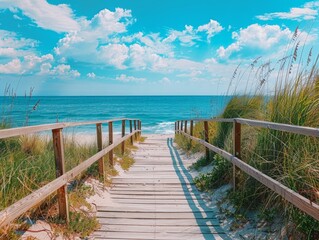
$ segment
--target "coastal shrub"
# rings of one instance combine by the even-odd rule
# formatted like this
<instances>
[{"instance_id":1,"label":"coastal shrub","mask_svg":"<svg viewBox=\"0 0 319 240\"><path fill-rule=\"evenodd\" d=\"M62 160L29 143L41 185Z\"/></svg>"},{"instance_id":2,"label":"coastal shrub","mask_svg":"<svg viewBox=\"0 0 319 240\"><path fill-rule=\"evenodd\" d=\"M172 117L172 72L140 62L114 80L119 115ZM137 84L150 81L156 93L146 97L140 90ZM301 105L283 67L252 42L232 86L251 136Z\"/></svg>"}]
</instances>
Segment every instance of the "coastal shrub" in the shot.
<instances>
[{"instance_id":1,"label":"coastal shrub","mask_svg":"<svg viewBox=\"0 0 319 240\"><path fill-rule=\"evenodd\" d=\"M212 170L208 173L204 174L201 174L195 178L194 177L194 181L197 187L200 191L210 191L224 184L230 180L228 172L229 172L231 168L231 164L227 160L217 155L214 156L213 166Z\"/></svg>"},{"instance_id":2,"label":"coastal shrub","mask_svg":"<svg viewBox=\"0 0 319 240\"><path fill-rule=\"evenodd\" d=\"M319 138L311 137L273 130L242 125L241 150L241 156L244 161L271 177L277 180L305 197L318 204L319 200ZM252 94L241 96L234 96L229 102L220 117L225 118L234 118L239 117L288 124L319 128L319 78L317 64L318 56L310 69L303 69L297 64L297 70L292 70L297 57L292 55L291 59L286 58L286 69L281 62L275 89L271 95L263 95L259 92L267 78L261 79L257 90ZM251 210L269 209L271 213L275 212L285 218L286 222L292 221L295 229L304 233L304 239L317 239L319 235L319 222L301 211L283 199L259 182L240 171L237 189L229 193L228 197L237 209L246 211ZM200 190L210 190L219 186L220 182L225 184L230 178L232 173L230 165L227 170L226 165L215 156L215 167L210 173L199 175L194 181ZM232 123L217 123L214 130L215 134L211 141L215 145L232 153ZM202 165L203 159L200 159L198 165ZM266 212L265 220L269 217ZM263 64L258 71L265 66ZM277 209L285 209L280 211Z\"/></svg>"}]
</instances>

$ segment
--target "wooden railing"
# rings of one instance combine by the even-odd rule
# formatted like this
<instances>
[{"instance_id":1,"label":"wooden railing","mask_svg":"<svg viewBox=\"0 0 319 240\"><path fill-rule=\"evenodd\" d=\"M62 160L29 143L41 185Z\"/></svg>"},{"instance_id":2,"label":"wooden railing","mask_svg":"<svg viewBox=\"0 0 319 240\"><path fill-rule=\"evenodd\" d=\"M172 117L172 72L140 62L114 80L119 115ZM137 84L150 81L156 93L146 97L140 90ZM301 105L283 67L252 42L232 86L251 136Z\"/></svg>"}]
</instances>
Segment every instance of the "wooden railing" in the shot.
<instances>
[{"instance_id":1,"label":"wooden railing","mask_svg":"<svg viewBox=\"0 0 319 240\"><path fill-rule=\"evenodd\" d=\"M233 164L233 187L236 188L236 172L238 168L246 173L275 192L301 210L315 219L319 221L319 205L315 203L277 181L241 160L241 126L246 125L254 127L258 127L276 130L286 132L304 135L306 136L319 137L319 129L315 128L298 126L262 121L238 118L230 119L222 119L214 118L212 119L202 119L182 120L175 122L175 134L182 134L191 140L199 143L206 147L206 157L209 157L209 152L210 150L218 154L229 161ZM224 122L233 123L233 152L232 154L211 144L210 144L208 132L209 132L209 126L208 122ZM204 139L200 139L193 136L193 128L195 122L204 122ZM190 122L190 132L187 131L187 123Z\"/></svg>"},{"instance_id":2,"label":"wooden railing","mask_svg":"<svg viewBox=\"0 0 319 240\"><path fill-rule=\"evenodd\" d=\"M80 122L59 123L33 126L0 130L0 139L2 139L41 132L44 131L52 131L56 171L56 179L42 187L10 206L0 212L0 228L8 224L21 215L47 198L48 196L57 191L57 195L59 208L59 216L68 223L69 221L69 216L67 194L66 187L68 182L84 171L94 163L98 161L99 173L104 179L104 162L103 157L107 154L109 154L110 165L113 166L113 149L121 144L121 150L123 155L125 148L125 141L129 139L132 144L134 138L141 134L141 121L136 119L111 119L111 120ZM63 128L81 126L85 125L96 125L97 141L98 152L94 155L69 171L65 172L64 152L63 141L63 136L62 132ZM113 141L113 122L122 121L122 131L121 138L114 142ZM103 149L102 134L102 124L108 123L108 131L109 135L108 142L108 146ZM130 133L126 135L125 132L125 123L129 121L130 127ZM133 122L134 124L134 131L133 128Z\"/></svg>"}]
</instances>

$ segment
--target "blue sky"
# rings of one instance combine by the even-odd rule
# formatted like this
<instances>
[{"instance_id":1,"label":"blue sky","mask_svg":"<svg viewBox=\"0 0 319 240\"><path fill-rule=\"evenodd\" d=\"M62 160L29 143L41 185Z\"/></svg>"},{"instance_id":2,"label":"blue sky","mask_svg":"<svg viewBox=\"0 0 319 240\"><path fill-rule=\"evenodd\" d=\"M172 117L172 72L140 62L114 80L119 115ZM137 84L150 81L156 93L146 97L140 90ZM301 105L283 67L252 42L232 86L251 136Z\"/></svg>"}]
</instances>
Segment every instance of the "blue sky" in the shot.
<instances>
[{"instance_id":1,"label":"blue sky","mask_svg":"<svg viewBox=\"0 0 319 240\"><path fill-rule=\"evenodd\" d=\"M229 93L229 86L245 92L248 86L259 85L257 77L247 76L248 69L256 58L259 65L273 69L266 63L270 62L275 65L278 60L289 54L297 43L304 51L305 57L312 48L312 56L318 55L318 21L319 1L261 0L236 1L232 0L219 1L205 0L192 1L168 0L155 1L145 0L67 0L0 0L0 87L10 84L21 95L32 86L36 95L213 95ZM268 92L274 85L275 77L274 71L266 76ZM232 79L238 65L237 78L235 86ZM293 34L298 26L298 32L294 38Z\"/></svg>"}]
</instances>

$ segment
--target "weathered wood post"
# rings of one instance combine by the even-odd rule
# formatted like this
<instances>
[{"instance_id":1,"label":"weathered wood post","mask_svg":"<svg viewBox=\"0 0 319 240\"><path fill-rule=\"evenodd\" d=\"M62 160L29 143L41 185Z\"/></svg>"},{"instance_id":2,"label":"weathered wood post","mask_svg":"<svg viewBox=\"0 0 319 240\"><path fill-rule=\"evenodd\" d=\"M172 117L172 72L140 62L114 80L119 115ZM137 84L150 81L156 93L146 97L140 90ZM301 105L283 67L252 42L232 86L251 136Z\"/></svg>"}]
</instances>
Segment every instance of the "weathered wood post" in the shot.
<instances>
[{"instance_id":1,"label":"weathered wood post","mask_svg":"<svg viewBox=\"0 0 319 240\"><path fill-rule=\"evenodd\" d=\"M134 120L134 131L138 130L137 129L136 120ZM137 140L137 133L134 134L135 140Z\"/></svg>"},{"instance_id":2,"label":"weathered wood post","mask_svg":"<svg viewBox=\"0 0 319 240\"><path fill-rule=\"evenodd\" d=\"M176 136L177 130L177 122L175 122L174 125L174 130Z\"/></svg>"},{"instance_id":3,"label":"weathered wood post","mask_svg":"<svg viewBox=\"0 0 319 240\"><path fill-rule=\"evenodd\" d=\"M177 131L179 134L180 126L180 121L177 121Z\"/></svg>"},{"instance_id":4,"label":"weathered wood post","mask_svg":"<svg viewBox=\"0 0 319 240\"><path fill-rule=\"evenodd\" d=\"M185 120L184 132L187 133L187 120Z\"/></svg>"},{"instance_id":5,"label":"weathered wood post","mask_svg":"<svg viewBox=\"0 0 319 240\"><path fill-rule=\"evenodd\" d=\"M62 128L60 129L54 129L52 130L53 140L53 145L55 160L56 173L56 177L59 177L65 173L65 167L64 152L63 141ZM64 220L68 224L70 220L69 215L68 203L67 192L67 185L63 186L57 190L58 201L59 213L60 218Z\"/></svg>"},{"instance_id":6,"label":"weathered wood post","mask_svg":"<svg viewBox=\"0 0 319 240\"><path fill-rule=\"evenodd\" d=\"M190 135L193 136L193 120L191 120L190 123ZM190 139L190 144L192 147L192 139Z\"/></svg>"},{"instance_id":7,"label":"weathered wood post","mask_svg":"<svg viewBox=\"0 0 319 240\"><path fill-rule=\"evenodd\" d=\"M183 120L181 120L181 131L183 131Z\"/></svg>"},{"instance_id":8,"label":"weathered wood post","mask_svg":"<svg viewBox=\"0 0 319 240\"><path fill-rule=\"evenodd\" d=\"M122 120L122 139L125 135L125 120ZM124 155L125 149L125 142L124 140L121 144L121 154Z\"/></svg>"},{"instance_id":9,"label":"weathered wood post","mask_svg":"<svg viewBox=\"0 0 319 240\"><path fill-rule=\"evenodd\" d=\"M108 124L109 140L109 145L112 145L113 143L113 122L110 121ZM113 154L113 149L109 151L109 163L112 168L114 165Z\"/></svg>"},{"instance_id":10,"label":"weathered wood post","mask_svg":"<svg viewBox=\"0 0 319 240\"><path fill-rule=\"evenodd\" d=\"M101 123L97 123L96 125L97 139L97 145L98 151L101 151L103 149L102 136L102 125ZM98 165L99 175L103 177L103 181L104 179L104 157L103 157L98 160Z\"/></svg>"},{"instance_id":11,"label":"weathered wood post","mask_svg":"<svg viewBox=\"0 0 319 240\"><path fill-rule=\"evenodd\" d=\"M209 128L208 121L204 121L204 138L207 143L209 143ZM210 156L210 153L208 148L206 146L206 159L208 160Z\"/></svg>"},{"instance_id":12,"label":"weathered wood post","mask_svg":"<svg viewBox=\"0 0 319 240\"><path fill-rule=\"evenodd\" d=\"M139 125L140 135L142 135L142 123L140 119L139 123L141 123Z\"/></svg>"},{"instance_id":13,"label":"weathered wood post","mask_svg":"<svg viewBox=\"0 0 319 240\"><path fill-rule=\"evenodd\" d=\"M130 133L134 132L133 131L132 120L129 120L130 126ZM132 146L134 142L133 141L133 135L130 137L131 142Z\"/></svg>"},{"instance_id":14,"label":"weathered wood post","mask_svg":"<svg viewBox=\"0 0 319 240\"><path fill-rule=\"evenodd\" d=\"M234 119L233 126L233 155L236 157L240 159L241 157L241 124L235 121ZM239 169L233 164L233 189L236 190L236 187L238 183L238 173Z\"/></svg>"}]
</instances>

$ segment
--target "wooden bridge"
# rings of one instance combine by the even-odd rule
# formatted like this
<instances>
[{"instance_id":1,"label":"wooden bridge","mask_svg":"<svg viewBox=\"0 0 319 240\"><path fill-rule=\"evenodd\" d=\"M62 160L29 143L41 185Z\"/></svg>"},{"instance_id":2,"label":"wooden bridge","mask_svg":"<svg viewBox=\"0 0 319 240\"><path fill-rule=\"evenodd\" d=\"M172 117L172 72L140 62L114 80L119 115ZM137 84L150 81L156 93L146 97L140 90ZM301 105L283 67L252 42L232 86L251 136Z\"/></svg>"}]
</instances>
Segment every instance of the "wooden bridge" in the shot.
<instances>
[{"instance_id":1,"label":"wooden bridge","mask_svg":"<svg viewBox=\"0 0 319 240\"><path fill-rule=\"evenodd\" d=\"M113 199L112 204L106 203L98 207L97 216L101 224L101 229L94 233L93 237L100 239L229 239L226 233L220 227L214 211L206 206L194 185L191 177L187 170L189 163L185 161L173 145L173 136L168 137L156 135L139 144L139 149L135 155L136 162L129 172L122 176L114 178L111 193ZM61 123L0 130L0 139L13 137L45 131L52 131L56 168L56 179L42 187L0 212L0 228L5 226L55 192L57 192L60 217L68 223L69 217L66 184L93 164L98 162L100 176L104 176L104 162L103 158L107 153L112 167L113 161L113 149L120 145L123 154L125 147L125 141L133 142L136 136L141 134L141 121L136 119L113 119L101 121L70 123ZM246 125L253 127L264 128L315 137L319 137L319 129L245 119L236 118L234 119L201 119L183 120L175 122L175 134L181 134L193 141L197 142L206 147L206 154L209 155L211 151L222 156L233 164L233 183L235 189L236 183L236 171L243 171L275 192L284 199L315 219L319 221L319 205L315 203L249 165L241 159L241 126ZM98 152L66 173L64 167L63 128L86 125L90 124L96 125ZM208 133L209 121L226 122L233 125L233 154L210 144ZM203 140L193 136L193 129L195 122L203 122ZM119 120L122 124L122 133L119 139L113 141L113 124ZM108 146L103 148L102 127L103 123L108 125Z\"/></svg>"},{"instance_id":2,"label":"wooden bridge","mask_svg":"<svg viewBox=\"0 0 319 240\"><path fill-rule=\"evenodd\" d=\"M187 168L191 163L186 161L181 157L176 149L173 145L173 138L163 135L152 135L143 143L138 144L138 151L134 154L135 164L127 173L119 177L113 178L113 186L111 192L112 203L106 203L97 207L97 216L102 228L92 235L97 239L190 239L194 240L201 239L225 239L226 235L219 225L219 221L215 216L215 210L207 207L193 183Z\"/></svg>"}]
</instances>

